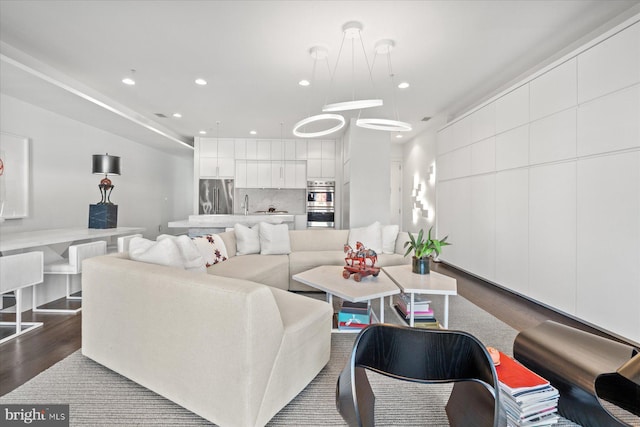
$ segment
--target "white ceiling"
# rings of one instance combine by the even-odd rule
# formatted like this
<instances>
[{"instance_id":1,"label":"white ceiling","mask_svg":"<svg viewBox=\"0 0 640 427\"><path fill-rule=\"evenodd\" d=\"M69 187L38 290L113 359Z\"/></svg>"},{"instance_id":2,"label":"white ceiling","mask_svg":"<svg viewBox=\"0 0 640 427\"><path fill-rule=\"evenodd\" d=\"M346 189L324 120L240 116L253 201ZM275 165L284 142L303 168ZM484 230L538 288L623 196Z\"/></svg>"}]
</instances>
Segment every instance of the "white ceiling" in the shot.
<instances>
[{"instance_id":1,"label":"white ceiling","mask_svg":"<svg viewBox=\"0 0 640 427\"><path fill-rule=\"evenodd\" d=\"M177 142L188 142L203 129L211 136L229 137L290 138L294 122L321 112L322 104L353 99L352 64L356 73L355 98L383 97L385 106L361 111L361 117L396 118L411 123L414 129L403 138L405 142L426 126L421 119L438 115L452 117L491 95L531 69L640 10L640 0L382 1L12 1L0 0L1 92L169 152L190 152ZM342 41L342 25L355 19L363 24L362 41L370 63L374 57L374 43L388 37L397 43L390 56L396 83L407 80L411 88L392 90L385 57L378 56L373 67L373 86L368 76L361 45L355 44L353 65L351 44L347 41L340 56L333 84L329 81ZM319 61L313 87L303 88L296 83L303 78L312 80L313 61L308 50L318 44L329 49L328 65ZM136 86L124 86L120 79L135 68ZM209 85L202 87L193 84L196 77L207 78ZM170 117L175 111L183 114L181 119ZM165 114L168 118L157 118L156 113ZM348 119L358 112L344 114Z\"/></svg>"}]
</instances>

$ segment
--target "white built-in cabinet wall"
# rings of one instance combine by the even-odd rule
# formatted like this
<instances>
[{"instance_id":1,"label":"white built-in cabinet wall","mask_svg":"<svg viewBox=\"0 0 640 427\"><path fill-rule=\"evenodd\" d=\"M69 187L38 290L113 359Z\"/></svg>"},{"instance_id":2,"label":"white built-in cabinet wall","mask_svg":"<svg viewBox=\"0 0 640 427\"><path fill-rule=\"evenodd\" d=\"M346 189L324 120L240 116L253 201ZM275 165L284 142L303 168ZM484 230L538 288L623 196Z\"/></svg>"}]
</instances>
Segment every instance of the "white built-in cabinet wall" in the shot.
<instances>
[{"instance_id":1,"label":"white built-in cabinet wall","mask_svg":"<svg viewBox=\"0 0 640 427\"><path fill-rule=\"evenodd\" d=\"M542 74L532 77L441 130L438 135L437 177L437 227L439 236L449 235L453 245L446 248L442 256L444 260L474 274L626 338L640 342L640 22L634 24L565 58Z\"/></svg>"},{"instance_id":2,"label":"white built-in cabinet wall","mask_svg":"<svg viewBox=\"0 0 640 427\"><path fill-rule=\"evenodd\" d=\"M293 140L289 139L269 140L226 138L195 138L194 151L194 173L196 189L200 178L234 178L236 188L290 188L301 189L306 188L307 179L335 179L336 140Z\"/></svg>"}]
</instances>

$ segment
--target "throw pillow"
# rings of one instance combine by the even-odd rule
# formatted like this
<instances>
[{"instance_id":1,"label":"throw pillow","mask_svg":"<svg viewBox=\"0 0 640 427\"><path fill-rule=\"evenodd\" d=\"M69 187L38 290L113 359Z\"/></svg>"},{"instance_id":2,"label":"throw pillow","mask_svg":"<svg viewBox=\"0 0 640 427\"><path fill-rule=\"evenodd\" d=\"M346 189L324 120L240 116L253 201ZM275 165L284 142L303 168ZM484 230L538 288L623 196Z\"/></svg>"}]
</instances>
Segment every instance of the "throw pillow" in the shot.
<instances>
[{"instance_id":1,"label":"throw pillow","mask_svg":"<svg viewBox=\"0 0 640 427\"><path fill-rule=\"evenodd\" d=\"M193 239L194 242L205 262L206 267L228 260L228 255L225 243L218 234L210 235L200 236Z\"/></svg>"},{"instance_id":2,"label":"throw pillow","mask_svg":"<svg viewBox=\"0 0 640 427\"><path fill-rule=\"evenodd\" d=\"M348 244L355 250L357 241L362 243L368 249L372 249L377 253L382 255L383 252L381 224L377 221L369 226L360 228L354 228L349 231Z\"/></svg>"},{"instance_id":3,"label":"throw pillow","mask_svg":"<svg viewBox=\"0 0 640 427\"><path fill-rule=\"evenodd\" d=\"M285 224L280 224L276 225L262 222L259 224L260 254L265 255L270 255L289 254L291 251L289 236L289 227Z\"/></svg>"},{"instance_id":4,"label":"throw pillow","mask_svg":"<svg viewBox=\"0 0 640 427\"><path fill-rule=\"evenodd\" d=\"M144 238L136 237L130 240L129 256L132 260L162 265L193 271L198 271L202 272L206 271L204 265L204 260L200 255L197 249L188 236L164 236L158 241L152 241Z\"/></svg>"},{"instance_id":5,"label":"throw pillow","mask_svg":"<svg viewBox=\"0 0 640 427\"><path fill-rule=\"evenodd\" d=\"M237 247L237 255L257 254L260 253L259 224L257 224L250 228L241 224L235 224L234 229L236 235Z\"/></svg>"},{"instance_id":6,"label":"throw pillow","mask_svg":"<svg viewBox=\"0 0 640 427\"><path fill-rule=\"evenodd\" d=\"M386 225L382 227L382 245L383 253L387 254L391 254L395 253L396 240L399 232L399 225Z\"/></svg>"}]
</instances>

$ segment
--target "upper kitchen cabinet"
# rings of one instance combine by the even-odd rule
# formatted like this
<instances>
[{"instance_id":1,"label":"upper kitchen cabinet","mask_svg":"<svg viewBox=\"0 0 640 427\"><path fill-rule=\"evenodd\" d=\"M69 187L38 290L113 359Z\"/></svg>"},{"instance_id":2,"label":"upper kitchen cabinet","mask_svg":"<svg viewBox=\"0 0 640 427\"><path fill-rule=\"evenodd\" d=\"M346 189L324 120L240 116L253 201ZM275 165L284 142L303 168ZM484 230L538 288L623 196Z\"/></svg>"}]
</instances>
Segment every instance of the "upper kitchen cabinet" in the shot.
<instances>
[{"instance_id":1,"label":"upper kitchen cabinet","mask_svg":"<svg viewBox=\"0 0 640 427\"><path fill-rule=\"evenodd\" d=\"M235 174L235 141L231 139L205 138L196 138L194 154L195 162L195 173L197 177L224 178L233 178Z\"/></svg>"},{"instance_id":2,"label":"upper kitchen cabinet","mask_svg":"<svg viewBox=\"0 0 640 427\"><path fill-rule=\"evenodd\" d=\"M307 147L307 174L309 178L335 178L336 173L336 169L335 165L336 161L336 144L335 140L309 140Z\"/></svg>"}]
</instances>

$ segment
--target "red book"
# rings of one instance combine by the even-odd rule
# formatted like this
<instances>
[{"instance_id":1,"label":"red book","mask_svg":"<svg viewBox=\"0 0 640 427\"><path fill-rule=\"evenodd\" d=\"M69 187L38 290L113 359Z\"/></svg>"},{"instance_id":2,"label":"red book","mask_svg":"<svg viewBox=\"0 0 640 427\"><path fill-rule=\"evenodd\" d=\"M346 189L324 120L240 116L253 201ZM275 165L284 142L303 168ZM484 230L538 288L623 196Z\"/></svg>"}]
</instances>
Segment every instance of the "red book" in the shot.
<instances>
[{"instance_id":1,"label":"red book","mask_svg":"<svg viewBox=\"0 0 640 427\"><path fill-rule=\"evenodd\" d=\"M523 392L530 392L550 385L549 381L538 375L500 351L500 363L496 368L497 375L502 387L513 396Z\"/></svg>"}]
</instances>

